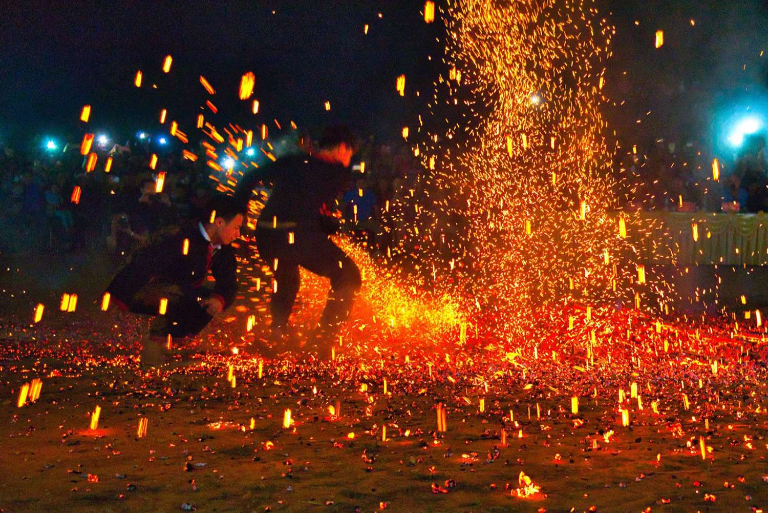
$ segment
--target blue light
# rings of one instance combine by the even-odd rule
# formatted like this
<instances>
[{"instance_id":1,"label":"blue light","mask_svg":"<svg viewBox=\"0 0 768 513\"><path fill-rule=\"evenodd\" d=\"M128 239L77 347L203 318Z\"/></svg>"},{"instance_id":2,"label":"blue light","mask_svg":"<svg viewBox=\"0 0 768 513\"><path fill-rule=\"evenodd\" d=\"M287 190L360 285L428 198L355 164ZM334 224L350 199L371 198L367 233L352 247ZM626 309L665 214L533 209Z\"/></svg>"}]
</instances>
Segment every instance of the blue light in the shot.
<instances>
[{"instance_id":1,"label":"blue light","mask_svg":"<svg viewBox=\"0 0 768 513\"><path fill-rule=\"evenodd\" d=\"M733 147L740 147L744 142L746 136L754 134L763 128L762 120L754 117L749 117L743 119L738 122L728 138L729 141Z\"/></svg>"},{"instance_id":2,"label":"blue light","mask_svg":"<svg viewBox=\"0 0 768 513\"><path fill-rule=\"evenodd\" d=\"M226 157L228 158L223 159L222 163L226 169L230 171L234 168L235 162L231 157Z\"/></svg>"},{"instance_id":3,"label":"blue light","mask_svg":"<svg viewBox=\"0 0 768 513\"><path fill-rule=\"evenodd\" d=\"M46 149L50 151L55 151L58 147L57 143L53 140L48 140L46 143Z\"/></svg>"},{"instance_id":4,"label":"blue light","mask_svg":"<svg viewBox=\"0 0 768 513\"><path fill-rule=\"evenodd\" d=\"M143 140L147 138L147 134L144 132L139 132L138 136L140 140Z\"/></svg>"},{"instance_id":5,"label":"blue light","mask_svg":"<svg viewBox=\"0 0 768 513\"><path fill-rule=\"evenodd\" d=\"M251 157L255 155L255 150L253 148L249 148L246 152L247 156Z\"/></svg>"},{"instance_id":6,"label":"blue light","mask_svg":"<svg viewBox=\"0 0 768 513\"><path fill-rule=\"evenodd\" d=\"M167 140L165 137L160 137L158 141L160 145L166 145L168 141Z\"/></svg>"},{"instance_id":7,"label":"blue light","mask_svg":"<svg viewBox=\"0 0 768 513\"><path fill-rule=\"evenodd\" d=\"M109 139L106 135L102 134L97 137L97 141L99 145L103 147L107 145L109 141Z\"/></svg>"}]
</instances>

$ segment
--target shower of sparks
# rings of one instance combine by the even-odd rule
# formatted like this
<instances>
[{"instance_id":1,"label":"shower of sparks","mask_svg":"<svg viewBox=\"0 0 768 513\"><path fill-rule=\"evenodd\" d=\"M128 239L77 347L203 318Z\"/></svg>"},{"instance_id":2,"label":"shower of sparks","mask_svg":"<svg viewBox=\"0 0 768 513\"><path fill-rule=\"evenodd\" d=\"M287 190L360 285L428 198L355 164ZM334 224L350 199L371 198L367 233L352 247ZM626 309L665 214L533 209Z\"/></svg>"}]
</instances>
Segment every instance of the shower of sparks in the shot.
<instances>
[{"instance_id":1,"label":"shower of sparks","mask_svg":"<svg viewBox=\"0 0 768 513\"><path fill-rule=\"evenodd\" d=\"M634 254L630 242L618 228L615 214L617 181L609 171L614 152L604 137L606 126L599 109L607 101L601 93L613 30L589 0L562 3L549 0L526 0L518 2L494 2L487 0L452 0L445 17L448 36L445 61L450 74L437 80L422 143L416 148L427 170L417 189L392 211L408 221L400 252L411 254L431 287L462 299L462 313L499 334L525 334L546 328L539 315L533 315L535 304L553 309L579 304L600 307L633 300L645 304L653 285L633 283L636 264L626 260Z\"/></svg>"}]
</instances>

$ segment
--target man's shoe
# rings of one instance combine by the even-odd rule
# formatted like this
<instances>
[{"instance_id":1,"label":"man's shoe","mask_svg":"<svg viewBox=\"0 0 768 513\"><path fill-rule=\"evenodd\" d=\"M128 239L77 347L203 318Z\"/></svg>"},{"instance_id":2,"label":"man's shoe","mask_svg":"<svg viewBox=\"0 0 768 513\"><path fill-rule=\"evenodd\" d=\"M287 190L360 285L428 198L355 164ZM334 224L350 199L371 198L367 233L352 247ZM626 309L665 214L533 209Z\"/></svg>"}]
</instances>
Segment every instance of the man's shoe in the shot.
<instances>
[{"instance_id":1,"label":"man's shoe","mask_svg":"<svg viewBox=\"0 0 768 513\"><path fill-rule=\"evenodd\" d=\"M160 369L169 362L170 358L164 346L164 342L157 337L150 336L145 339L144 346L140 354L140 366L142 370Z\"/></svg>"}]
</instances>

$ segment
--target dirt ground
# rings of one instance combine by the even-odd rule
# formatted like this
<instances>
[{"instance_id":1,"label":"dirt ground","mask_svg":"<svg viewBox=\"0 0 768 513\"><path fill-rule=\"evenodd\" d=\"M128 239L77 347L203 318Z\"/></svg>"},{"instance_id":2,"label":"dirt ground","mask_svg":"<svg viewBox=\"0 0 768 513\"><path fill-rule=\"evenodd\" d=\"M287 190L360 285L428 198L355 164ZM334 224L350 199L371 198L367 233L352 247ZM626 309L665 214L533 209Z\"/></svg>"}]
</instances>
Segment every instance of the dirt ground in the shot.
<instances>
[{"instance_id":1,"label":"dirt ground","mask_svg":"<svg viewBox=\"0 0 768 513\"><path fill-rule=\"evenodd\" d=\"M762 344L712 331L707 339L690 326L660 329L650 320L635 322L636 346L607 342L588 369L580 357L555 354L544 343L514 353L500 341L471 339L459 345L459 328L442 332L443 340L426 339L416 326L387 332L385 321L361 304L333 359L308 360L299 353L264 352L259 344L265 333L264 291L253 291L250 271L243 267L245 286L236 307L201 336L192 365L149 375L140 372L136 361L148 320L98 311L99 276L75 279L88 261L56 278L57 287L36 286L34 278L47 263L4 268L0 331L0 509L4 511L383 511L757 511L768 503L766 377ZM307 324L317 316L327 285L308 279L297 311L296 324ZM82 299L76 313L58 312L57 303L63 291L79 291ZM21 388L38 378L43 383L38 399L18 407ZM47 305L43 321L32 324L34 306L41 301ZM527 497L520 496L527 479L541 489ZM445 411L446 431L438 432L439 406ZM247 316L256 314L256 329L246 334ZM101 408L97 429L89 428L96 405ZM141 419L146 419L146 436L137 434ZM609 322L626 326L623 312ZM572 397L578 397L578 413L572 413ZM286 410L290 410L290 427L284 427ZM640 399L631 396L634 382Z\"/></svg>"}]
</instances>

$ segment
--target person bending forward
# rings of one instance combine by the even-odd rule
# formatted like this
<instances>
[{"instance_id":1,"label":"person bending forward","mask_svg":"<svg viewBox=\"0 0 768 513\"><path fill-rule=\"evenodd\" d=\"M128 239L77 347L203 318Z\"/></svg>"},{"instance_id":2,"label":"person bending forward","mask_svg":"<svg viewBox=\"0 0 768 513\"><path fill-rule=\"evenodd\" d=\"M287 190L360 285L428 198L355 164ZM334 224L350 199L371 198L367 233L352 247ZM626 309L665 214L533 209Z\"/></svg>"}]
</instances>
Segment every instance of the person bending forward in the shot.
<instances>
[{"instance_id":1,"label":"person bending forward","mask_svg":"<svg viewBox=\"0 0 768 513\"><path fill-rule=\"evenodd\" d=\"M169 358L164 348L169 335L174 339L197 335L213 318L232 304L237 289L236 276L237 263L234 249L230 244L239 237L245 214L233 197L219 196L210 201L204 217L197 223L190 224L150 245L137 251L126 266L118 273L107 288L114 304L124 311L155 316L141 355L142 367L158 367ZM210 271L216 281L213 290L202 287Z\"/></svg>"}]
</instances>

